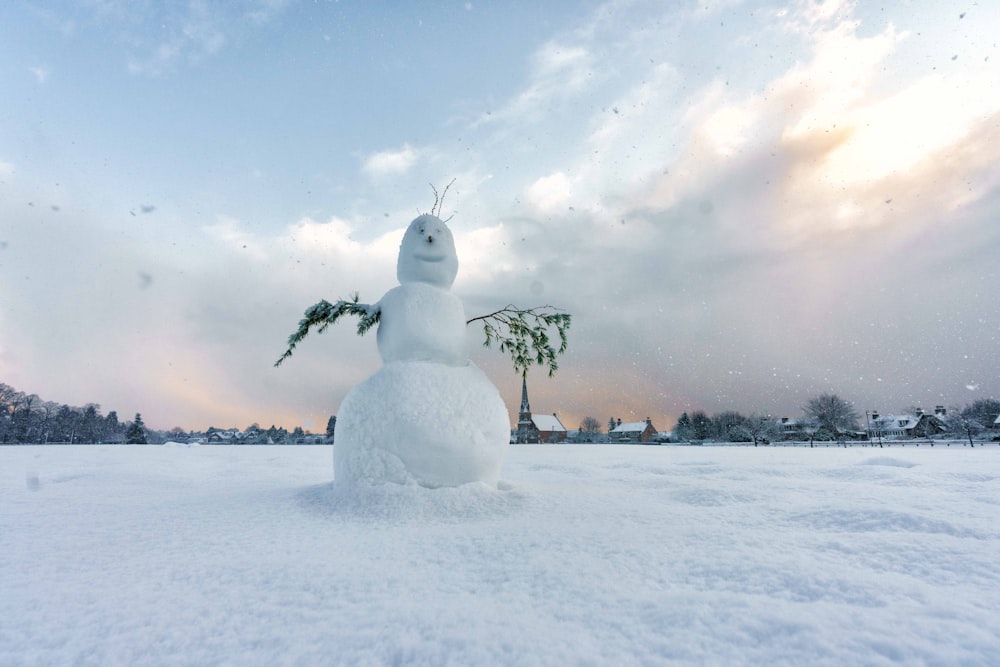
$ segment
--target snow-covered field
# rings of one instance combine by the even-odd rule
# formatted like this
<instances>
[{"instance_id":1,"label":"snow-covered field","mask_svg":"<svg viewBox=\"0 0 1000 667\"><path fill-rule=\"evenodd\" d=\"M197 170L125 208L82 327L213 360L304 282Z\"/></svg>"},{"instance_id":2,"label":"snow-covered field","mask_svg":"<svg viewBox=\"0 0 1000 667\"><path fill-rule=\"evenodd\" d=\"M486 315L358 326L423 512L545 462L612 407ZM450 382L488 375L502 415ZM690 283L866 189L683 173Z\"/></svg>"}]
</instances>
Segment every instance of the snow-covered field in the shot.
<instances>
[{"instance_id":1,"label":"snow-covered field","mask_svg":"<svg viewBox=\"0 0 1000 667\"><path fill-rule=\"evenodd\" d=\"M396 487L348 498L333 488L331 447L18 446L0 448L0 665L226 665L411 664L501 665L650 664L763 665L1000 664L1000 447L851 449L585 446L512 446L499 491L480 485L438 490Z\"/></svg>"}]
</instances>

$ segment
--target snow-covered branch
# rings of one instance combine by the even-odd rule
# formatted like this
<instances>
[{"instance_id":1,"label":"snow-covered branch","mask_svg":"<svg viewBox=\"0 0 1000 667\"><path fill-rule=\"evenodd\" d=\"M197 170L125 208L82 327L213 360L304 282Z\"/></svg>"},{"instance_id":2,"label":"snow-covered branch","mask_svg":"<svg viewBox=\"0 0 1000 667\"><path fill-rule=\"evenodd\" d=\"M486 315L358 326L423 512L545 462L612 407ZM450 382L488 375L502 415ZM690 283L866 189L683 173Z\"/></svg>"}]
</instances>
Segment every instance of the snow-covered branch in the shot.
<instances>
[{"instance_id":1,"label":"snow-covered branch","mask_svg":"<svg viewBox=\"0 0 1000 667\"><path fill-rule=\"evenodd\" d=\"M287 350L275 363L276 367L292 355L294 349L309 333L313 327L317 327L317 333L321 333L332 324L344 315L355 315L359 317L357 331L359 335L363 335L380 320L380 310L377 305L373 306L368 304L359 303L359 295L355 292L350 301L340 300L333 304L325 300L320 301L306 310L297 330L289 336Z\"/></svg>"},{"instance_id":2,"label":"snow-covered branch","mask_svg":"<svg viewBox=\"0 0 1000 667\"><path fill-rule=\"evenodd\" d=\"M466 324L482 320L485 338L484 347L490 348L494 343L498 343L499 350L511 356L515 371L525 375L532 364L547 365L550 378L558 368L556 356L565 352L567 345L567 332L571 322L571 316L550 306L543 306L525 309L509 304L503 308L487 315L471 318ZM559 339L559 348L553 347L549 332L554 327Z\"/></svg>"}]
</instances>

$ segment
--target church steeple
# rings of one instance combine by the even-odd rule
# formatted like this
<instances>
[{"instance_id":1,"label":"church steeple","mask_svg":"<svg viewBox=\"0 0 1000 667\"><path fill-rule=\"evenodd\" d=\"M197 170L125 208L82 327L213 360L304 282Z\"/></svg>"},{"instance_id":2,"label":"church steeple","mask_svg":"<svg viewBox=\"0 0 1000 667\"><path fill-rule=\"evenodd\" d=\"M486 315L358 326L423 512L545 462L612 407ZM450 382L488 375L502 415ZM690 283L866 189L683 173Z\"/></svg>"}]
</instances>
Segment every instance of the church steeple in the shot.
<instances>
[{"instance_id":1,"label":"church steeple","mask_svg":"<svg viewBox=\"0 0 1000 667\"><path fill-rule=\"evenodd\" d=\"M516 442L520 443L537 442L537 433L532 419L526 384L526 375L522 375L522 395L518 418Z\"/></svg>"}]
</instances>

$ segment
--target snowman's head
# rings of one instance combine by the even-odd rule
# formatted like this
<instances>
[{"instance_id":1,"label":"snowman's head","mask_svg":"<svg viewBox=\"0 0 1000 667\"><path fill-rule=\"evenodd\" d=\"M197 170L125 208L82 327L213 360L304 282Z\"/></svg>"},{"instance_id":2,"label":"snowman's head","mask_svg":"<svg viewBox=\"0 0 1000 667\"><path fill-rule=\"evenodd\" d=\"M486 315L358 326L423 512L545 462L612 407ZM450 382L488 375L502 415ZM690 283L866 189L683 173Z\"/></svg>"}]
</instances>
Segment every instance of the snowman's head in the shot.
<instances>
[{"instance_id":1,"label":"snowman's head","mask_svg":"<svg viewBox=\"0 0 1000 667\"><path fill-rule=\"evenodd\" d=\"M444 222L435 216L427 214L418 217L411 222L402 239L397 264L397 277L400 283L415 282L422 282L446 289L450 288L457 274L458 261L452 233Z\"/></svg>"}]
</instances>

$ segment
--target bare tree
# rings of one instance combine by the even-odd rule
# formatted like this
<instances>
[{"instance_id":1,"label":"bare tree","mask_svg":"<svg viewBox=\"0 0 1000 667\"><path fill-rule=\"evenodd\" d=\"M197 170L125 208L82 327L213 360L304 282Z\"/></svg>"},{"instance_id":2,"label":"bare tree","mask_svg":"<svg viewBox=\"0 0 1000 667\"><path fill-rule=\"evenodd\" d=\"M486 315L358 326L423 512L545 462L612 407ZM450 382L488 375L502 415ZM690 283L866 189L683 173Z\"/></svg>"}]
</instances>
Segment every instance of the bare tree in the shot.
<instances>
[{"instance_id":1,"label":"bare tree","mask_svg":"<svg viewBox=\"0 0 1000 667\"><path fill-rule=\"evenodd\" d=\"M13 438L14 434L13 425L13 415L21 401L23 394L6 384L0 382L0 442L10 442Z\"/></svg>"},{"instance_id":2,"label":"bare tree","mask_svg":"<svg viewBox=\"0 0 1000 667\"><path fill-rule=\"evenodd\" d=\"M810 400L803 409L806 415L815 420L820 431L829 431L831 436L838 437L845 431L856 430L859 416L851 403L834 394L824 394Z\"/></svg>"},{"instance_id":3,"label":"bare tree","mask_svg":"<svg viewBox=\"0 0 1000 667\"><path fill-rule=\"evenodd\" d=\"M44 401L40 409L40 413L42 417L42 422L40 427L42 436L40 441L44 444L47 444L56 431L56 417L60 407L57 403L50 401Z\"/></svg>"},{"instance_id":4,"label":"bare tree","mask_svg":"<svg viewBox=\"0 0 1000 667\"><path fill-rule=\"evenodd\" d=\"M601 424L596 418L589 416L584 418L579 426L581 440L585 442L594 442L595 438L601 431Z\"/></svg>"},{"instance_id":5,"label":"bare tree","mask_svg":"<svg viewBox=\"0 0 1000 667\"><path fill-rule=\"evenodd\" d=\"M40 397L36 394L21 394L21 400L17 403L12 415L15 441L26 443L35 441L36 422L41 422L40 418L36 420L36 405L41 403Z\"/></svg>"},{"instance_id":6,"label":"bare tree","mask_svg":"<svg viewBox=\"0 0 1000 667\"><path fill-rule=\"evenodd\" d=\"M78 441L80 428L81 416L79 411L64 404L59 408L55 418L55 432L57 441L72 444Z\"/></svg>"},{"instance_id":7,"label":"bare tree","mask_svg":"<svg viewBox=\"0 0 1000 667\"><path fill-rule=\"evenodd\" d=\"M990 398L979 399L964 408L961 412L962 416L970 420L977 421L982 428L988 428L994 424L1000 412L1000 401Z\"/></svg>"},{"instance_id":8,"label":"bare tree","mask_svg":"<svg viewBox=\"0 0 1000 667\"><path fill-rule=\"evenodd\" d=\"M751 415L746 421L745 425L754 442L754 446L758 446L760 442L767 444L777 438L780 433L779 425L771 417L763 415Z\"/></svg>"},{"instance_id":9,"label":"bare tree","mask_svg":"<svg viewBox=\"0 0 1000 667\"><path fill-rule=\"evenodd\" d=\"M973 413L954 409L948 416L945 421L946 427L950 433L965 436L968 440L969 446L974 447L973 437L984 430L983 424L973 416Z\"/></svg>"}]
</instances>

